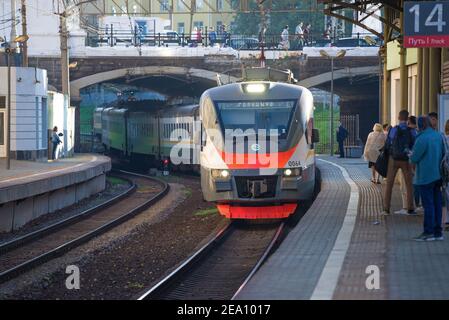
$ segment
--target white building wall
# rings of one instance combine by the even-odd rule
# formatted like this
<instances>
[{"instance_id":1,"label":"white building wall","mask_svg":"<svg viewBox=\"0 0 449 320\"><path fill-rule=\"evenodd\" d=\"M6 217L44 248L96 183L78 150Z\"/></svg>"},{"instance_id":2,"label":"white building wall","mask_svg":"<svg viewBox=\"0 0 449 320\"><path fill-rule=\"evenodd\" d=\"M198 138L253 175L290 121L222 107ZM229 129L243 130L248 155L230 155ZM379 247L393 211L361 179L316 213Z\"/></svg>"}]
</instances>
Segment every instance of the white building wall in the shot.
<instances>
[{"instance_id":1,"label":"white building wall","mask_svg":"<svg viewBox=\"0 0 449 320\"><path fill-rule=\"evenodd\" d=\"M58 0L27 0L27 28L29 37L28 44L28 51L30 56L44 55L45 56L60 55L59 26L59 17L56 13ZM80 28L78 11L75 9L67 20L67 24L69 33L69 45L71 49L76 50L76 48L83 47L85 43L85 32ZM11 19L11 11L10 0L0 0L0 20ZM11 26L8 23L0 24L0 36L10 41ZM21 8L20 0L16 0L16 15L17 19L16 32L17 36L21 34L21 17L19 9Z\"/></svg>"},{"instance_id":2,"label":"white building wall","mask_svg":"<svg viewBox=\"0 0 449 320\"><path fill-rule=\"evenodd\" d=\"M47 71L41 69L33 68L11 67L11 151L38 151L47 149L46 138L47 137L46 126L47 113L45 103L47 96ZM7 96L8 89L7 76L7 67L0 67L0 96ZM44 100L44 107L42 103Z\"/></svg>"}]
</instances>

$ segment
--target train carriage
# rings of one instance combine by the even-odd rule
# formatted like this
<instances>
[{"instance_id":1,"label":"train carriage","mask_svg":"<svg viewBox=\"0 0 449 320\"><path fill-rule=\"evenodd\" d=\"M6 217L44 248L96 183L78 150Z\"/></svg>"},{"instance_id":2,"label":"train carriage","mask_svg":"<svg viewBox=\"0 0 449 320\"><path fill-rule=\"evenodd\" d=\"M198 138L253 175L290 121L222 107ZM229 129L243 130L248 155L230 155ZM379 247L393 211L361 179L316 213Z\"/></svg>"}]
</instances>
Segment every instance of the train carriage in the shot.
<instances>
[{"instance_id":1,"label":"train carriage","mask_svg":"<svg viewBox=\"0 0 449 320\"><path fill-rule=\"evenodd\" d=\"M197 164L198 154L195 141L200 140L198 139L200 129L197 122L199 114L199 109L198 105L189 105L185 106L174 106L160 110L159 115L160 141L160 159L170 159L173 164L186 166ZM178 148L175 150L181 150L173 157L172 153L173 147Z\"/></svg>"},{"instance_id":2,"label":"train carriage","mask_svg":"<svg viewBox=\"0 0 449 320\"><path fill-rule=\"evenodd\" d=\"M131 158L138 160L145 160L152 162L157 158L159 145L158 122L157 114L154 112L136 111L138 112L129 112L127 119L127 154L131 156Z\"/></svg>"},{"instance_id":3,"label":"train carriage","mask_svg":"<svg viewBox=\"0 0 449 320\"><path fill-rule=\"evenodd\" d=\"M101 137L102 133L102 113L104 109L103 107L99 107L94 110L93 119L93 130L94 136L99 137Z\"/></svg>"},{"instance_id":4,"label":"train carriage","mask_svg":"<svg viewBox=\"0 0 449 320\"><path fill-rule=\"evenodd\" d=\"M118 154L122 156L127 156L127 121L128 109L105 108L102 114L103 124L102 128L103 136L103 143L106 148L110 153L114 153Z\"/></svg>"}]
</instances>

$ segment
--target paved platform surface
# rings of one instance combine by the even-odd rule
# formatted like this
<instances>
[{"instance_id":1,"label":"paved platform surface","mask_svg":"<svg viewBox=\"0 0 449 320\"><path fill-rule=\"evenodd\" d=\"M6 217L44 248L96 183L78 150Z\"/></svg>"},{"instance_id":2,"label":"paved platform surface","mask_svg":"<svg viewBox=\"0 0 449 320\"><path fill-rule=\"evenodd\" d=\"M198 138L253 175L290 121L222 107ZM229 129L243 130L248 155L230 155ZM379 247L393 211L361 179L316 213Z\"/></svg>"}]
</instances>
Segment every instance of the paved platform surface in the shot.
<instances>
[{"instance_id":1,"label":"paved platform surface","mask_svg":"<svg viewBox=\"0 0 449 320\"><path fill-rule=\"evenodd\" d=\"M101 155L89 154L78 154L73 157L61 159L51 162L43 162L23 161L11 160L11 170L5 170L6 166L5 159L0 159L0 204L34 195L80 182L88 179L110 170L111 163L109 158Z\"/></svg>"},{"instance_id":2,"label":"paved platform surface","mask_svg":"<svg viewBox=\"0 0 449 320\"><path fill-rule=\"evenodd\" d=\"M289 234L279 248L260 269L239 295L237 299L449 299L449 235L445 232L446 240L441 242L420 243L410 239L422 232L423 215L414 216L396 215L385 217L379 215L382 209L382 190L386 185L375 185L370 182L370 173L366 162L360 159L342 159L326 157L321 157L317 162L322 174L322 190L311 207L295 228ZM380 277L379 289L367 289L366 282L368 277L367 268L372 270L378 268ZM401 201L399 189L396 185L392 202L392 212L401 208Z\"/></svg>"}]
</instances>

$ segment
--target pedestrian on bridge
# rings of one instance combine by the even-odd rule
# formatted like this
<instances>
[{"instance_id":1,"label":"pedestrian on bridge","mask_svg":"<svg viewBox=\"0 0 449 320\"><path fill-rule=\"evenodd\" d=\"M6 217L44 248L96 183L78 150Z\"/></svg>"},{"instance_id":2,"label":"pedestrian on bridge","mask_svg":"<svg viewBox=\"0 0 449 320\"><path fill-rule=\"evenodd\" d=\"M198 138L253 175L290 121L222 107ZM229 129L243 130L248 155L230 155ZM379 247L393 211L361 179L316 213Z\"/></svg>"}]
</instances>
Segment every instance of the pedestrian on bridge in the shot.
<instances>
[{"instance_id":1,"label":"pedestrian on bridge","mask_svg":"<svg viewBox=\"0 0 449 320\"><path fill-rule=\"evenodd\" d=\"M295 31L295 37L297 41L298 45L297 49L300 50L302 50L304 45L304 37L303 26L303 22L301 22L296 26Z\"/></svg>"},{"instance_id":2,"label":"pedestrian on bridge","mask_svg":"<svg viewBox=\"0 0 449 320\"><path fill-rule=\"evenodd\" d=\"M217 35L216 32L215 32L213 27L210 27L209 30L209 39L210 45L212 48L215 44L217 39Z\"/></svg>"},{"instance_id":3,"label":"pedestrian on bridge","mask_svg":"<svg viewBox=\"0 0 449 320\"><path fill-rule=\"evenodd\" d=\"M290 45L289 42L289 27L290 26L286 25L283 30L281 34L281 45L280 43L281 48L285 50L289 50Z\"/></svg>"}]
</instances>

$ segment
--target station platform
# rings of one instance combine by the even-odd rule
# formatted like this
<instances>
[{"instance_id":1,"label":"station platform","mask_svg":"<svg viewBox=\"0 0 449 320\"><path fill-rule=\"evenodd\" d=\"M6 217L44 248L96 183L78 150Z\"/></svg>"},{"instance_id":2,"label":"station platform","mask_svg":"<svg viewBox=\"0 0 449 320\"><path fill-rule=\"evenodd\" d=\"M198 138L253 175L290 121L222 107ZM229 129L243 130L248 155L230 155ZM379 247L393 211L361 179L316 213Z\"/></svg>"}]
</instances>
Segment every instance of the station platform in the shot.
<instances>
[{"instance_id":1,"label":"station platform","mask_svg":"<svg viewBox=\"0 0 449 320\"><path fill-rule=\"evenodd\" d=\"M316 159L322 175L322 190L308 211L275 251L238 295L238 300L251 299L271 300L282 299L337 299L449 299L449 235L445 233L446 239L442 241L424 242L416 242L411 239L422 232L423 215L412 216L392 214L386 217L381 217L382 205L382 191L386 184L376 185L370 182L370 172L366 162L361 159L341 159L322 156ZM402 203L398 186L394 187L391 212L401 209Z\"/></svg>"},{"instance_id":2,"label":"station platform","mask_svg":"<svg viewBox=\"0 0 449 320\"><path fill-rule=\"evenodd\" d=\"M105 173L111 169L111 162L109 158L101 155L87 154L78 154L73 157L50 162L39 162L16 160L11 160L11 170L6 170L5 159L0 159L0 232L12 231L43 214L50 213L68 206L105 189Z\"/></svg>"}]
</instances>

